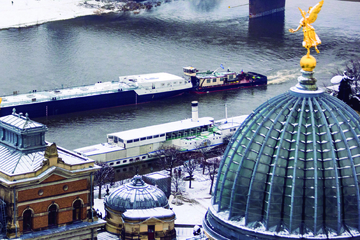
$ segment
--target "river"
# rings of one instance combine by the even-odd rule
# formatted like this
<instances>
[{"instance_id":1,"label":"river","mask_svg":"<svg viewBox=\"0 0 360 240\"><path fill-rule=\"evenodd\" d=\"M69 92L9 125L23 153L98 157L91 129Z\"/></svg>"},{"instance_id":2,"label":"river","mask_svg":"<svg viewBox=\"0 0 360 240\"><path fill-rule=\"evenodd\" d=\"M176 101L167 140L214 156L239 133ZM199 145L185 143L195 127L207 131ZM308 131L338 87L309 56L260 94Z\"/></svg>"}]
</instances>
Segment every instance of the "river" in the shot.
<instances>
[{"instance_id":1,"label":"river","mask_svg":"<svg viewBox=\"0 0 360 240\"><path fill-rule=\"evenodd\" d=\"M199 117L210 116L219 119L225 118L225 105L227 105L228 117L248 114L266 100L286 91L295 84L300 73L299 60L307 52L301 45L303 34L301 30L296 33L290 33L288 29L297 27L301 17L298 7L306 10L318 1L287 1L285 14L248 20L248 6L235 7L248 2L235 0L178 0L164 3L160 6L139 14L114 14L103 16L89 16L70 20L48 23L35 27L0 31L0 77L2 85L0 95L12 94L13 91L25 92L89 84L99 81L116 80L120 75L166 72L182 76L182 67L190 65L199 69L216 69L222 64L227 68L238 71L242 70L258 72L268 76L269 85L265 87L236 90L199 95L187 95L144 104L33 119L48 126L47 140L70 150L107 141L105 134L183 119L191 117L191 101L199 101ZM312 53L317 59L316 76L320 87L327 85L336 69L342 67L345 61L355 57L359 58L360 46L359 3L355 1L326 0L316 22L313 25L322 42L319 46L320 54Z\"/></svg>"}]
</instances>

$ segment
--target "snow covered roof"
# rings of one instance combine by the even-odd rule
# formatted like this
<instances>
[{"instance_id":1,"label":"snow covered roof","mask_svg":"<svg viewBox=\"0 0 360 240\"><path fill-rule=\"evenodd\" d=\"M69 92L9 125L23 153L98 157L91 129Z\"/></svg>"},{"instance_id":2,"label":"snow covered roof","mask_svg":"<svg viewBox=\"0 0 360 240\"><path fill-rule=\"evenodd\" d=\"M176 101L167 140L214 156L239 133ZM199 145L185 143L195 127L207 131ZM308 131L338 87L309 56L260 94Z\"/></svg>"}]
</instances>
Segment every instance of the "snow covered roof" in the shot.
<instances>
[{"instance_id":1,"label":"snow covered roof","mask_svg":"<svg viewBox=\"0 0 360 240\"><path fill-rule=\"evenodd\" d=\"M200 127L205 125L209 125L213 123L214 121L215 120L211 117L202 117L204 118L199 118L196 122L191 119L187 119L168 123L145 127L136 129L114 133L109 134L106 136L115 136L121 139L126 140L135 139L143 137L169 133L169 132L173 132L183 130Z\"/></svg>"},{"instance_id":2,"label":"snow covered roof","mask_svg":"<svg viewBox=\"0 0 360 240\"><path fill-rule=\"evenodd\" d=\"M139 175L135 175L131 182L123 185L113 191L110 195L105 198L104 203L105 207L117 211L124 212L130 209L147 209L161 207L168 207L168 201L163 191L156 187L151 185L146 184Z\"/></svg>"},{"instance_id":3,"label":"snow covered roof","mask_svg":"<svg viewBox=\"0 0 360 240\"><path fill-rule=\"evenodd\" d=\"M143 209L132 209L128 210L122 214L124 220L141 221L148 220L146 219L152 218L156 218L160 219L167 218L175 218L175 214L172 210L161 207L155 207L157 208Z\"/></svg>"}]
</instances>

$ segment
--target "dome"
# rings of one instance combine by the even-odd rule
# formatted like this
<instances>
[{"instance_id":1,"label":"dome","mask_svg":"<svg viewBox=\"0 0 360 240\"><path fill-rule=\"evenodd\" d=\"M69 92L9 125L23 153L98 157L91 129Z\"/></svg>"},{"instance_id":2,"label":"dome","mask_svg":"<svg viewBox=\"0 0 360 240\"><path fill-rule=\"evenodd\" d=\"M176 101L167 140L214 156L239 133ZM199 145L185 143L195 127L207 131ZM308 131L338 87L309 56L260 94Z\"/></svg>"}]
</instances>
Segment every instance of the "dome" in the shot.
<instances>
[{"instance_id":1,"label":"dome","mask_svg":"<svg viewBox=\"0 0 360 240\"><path fill-rule=\"evenodd\" d=\"M114 210L118 211L123 212L130 209L146 209L160 207L168 208L168 201L163 191L156 187L151 185L146 184L139 175L133 177L130 183L122 185L105 198L104 203L105 207Z\"/></svg>"},{"instance_id":2,"label":"dome","mask_svg":"<svg viewBox=\"0 0 360 240\"><path fill-rule=\"evenodd\" d=\"M360 116L345 103L317 88L311 72L302 71L304 75L299 78L299 84L285 93L268 100L251 113L233 136L224 154L219 170L211 205L203 222L204 230L215 239L287 239L291 238L322 239L360 238L360 196L359 185L360 165Z\"/></svg>"}]
</instances>

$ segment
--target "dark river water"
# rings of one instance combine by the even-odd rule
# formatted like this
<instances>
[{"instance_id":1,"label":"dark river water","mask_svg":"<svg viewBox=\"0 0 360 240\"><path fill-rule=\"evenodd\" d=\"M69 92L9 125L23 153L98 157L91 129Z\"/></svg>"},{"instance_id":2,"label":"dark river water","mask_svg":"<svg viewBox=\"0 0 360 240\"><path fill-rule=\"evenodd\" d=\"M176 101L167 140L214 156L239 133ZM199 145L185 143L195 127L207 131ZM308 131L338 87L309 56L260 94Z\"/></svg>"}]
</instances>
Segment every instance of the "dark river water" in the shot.
<instances>
[{"instance_id":1,"label":"dark river water","mask_svg":"<svg viewBox=\"0 0 360 240\"><path fill-rule=\"evenodd\" d=\"M77 113L46 118L33 119L48 126L47 140L71 150L105 141L108 133L184 119L191 117L191 101L199 101L199 117L210 116L219 119L225 118L225 105L227 105L228 117L248 114L266 100L286 91L297 82L297 78L300 74L299 59L307 53L301 44L303 36L302 31L291 33L287 29L297 27L301 17L298 7L306 10L318 2L309 0L297 1L287 1L285 14L248 20L248 6L235 7L249 2L240 0L179 0L166 3L149 11L138 14L115 14L104 16L92 16L45 24L35 27L23 29L13 29L0 31L0 95L12 94L15 90L25 93L34 90L42 90L114 80L123 75L163 72L182 75L182 67L190 65L202 69L216 69L222 64L227 68L238 71L254 71L268 76L269 85L265 87L213 93L201 95L187 95L145 104ZM337 68L342 67L345 61L360 56L360 3L355 1L326 0L316 22L313 25L322 42L319 46L320 54L312 53L317 58L316 77L320 87L327 85Z\"/></svg>"}]
</instances>

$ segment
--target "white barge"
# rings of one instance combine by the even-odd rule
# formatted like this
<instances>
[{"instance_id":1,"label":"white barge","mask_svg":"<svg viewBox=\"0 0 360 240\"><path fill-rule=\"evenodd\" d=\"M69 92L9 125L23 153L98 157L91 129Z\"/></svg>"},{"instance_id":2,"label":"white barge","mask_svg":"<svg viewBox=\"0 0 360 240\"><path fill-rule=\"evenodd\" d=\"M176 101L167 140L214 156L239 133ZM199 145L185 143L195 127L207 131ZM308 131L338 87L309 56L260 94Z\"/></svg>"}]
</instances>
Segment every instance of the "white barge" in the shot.
<instances>
[{"instance_id":1,"label":"white barge","mask_svg":"<svg viewBox=\"0 0 360 240\"><path fill-rule=\"evenodd\" d=\"M139 161L153 160L156 156L155 152L162 146L174 145L182 151L189 151L204 147L214 147L223 143L224 139L233 135L242 122L246 119L247 115L240 116L216 121L211 117L198 118L198 102L192 102L192 118L158 125L125 131L107 134L107 142L73 150L78 153L100 162L106 162L113 167L117 167L130 164Z\"/></svg>"}]
</instances>

